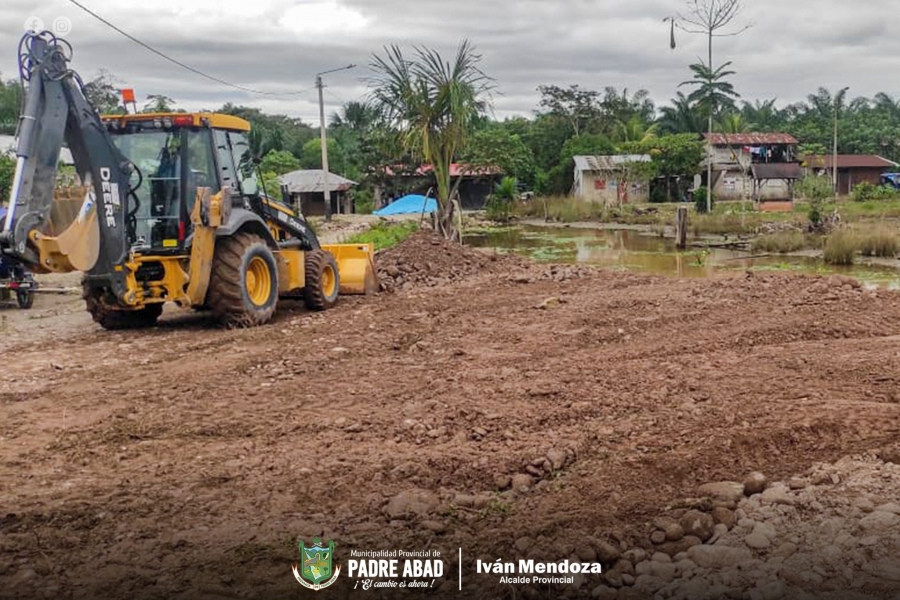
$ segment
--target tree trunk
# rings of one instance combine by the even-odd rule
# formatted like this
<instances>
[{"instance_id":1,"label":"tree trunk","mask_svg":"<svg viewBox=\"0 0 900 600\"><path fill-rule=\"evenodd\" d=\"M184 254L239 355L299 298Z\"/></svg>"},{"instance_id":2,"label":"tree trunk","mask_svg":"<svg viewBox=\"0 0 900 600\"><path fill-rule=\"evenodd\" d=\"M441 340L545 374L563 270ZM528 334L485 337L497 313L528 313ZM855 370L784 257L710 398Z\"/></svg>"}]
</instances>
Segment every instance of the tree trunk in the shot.
<instances>
[{"instance_id":1,"label":"tree trunk","mask_svg":"<svg viewBox=\"0 0 900 600\"><path fill-rule=\"evenodd\" d=\"M712 165L714 153L714 148L712 140L713 126L713 107L712 100L710 97L709 107L708 134L709 134L708 147L707 184L707 194L706 199L707 213L712 213L712 208L713 183L712 178ZM713 32L710 28L708 40L708 57L709 61L708 66L710 74L713 70L712 62L713 58Z\"/></svg>"},{"instance_id":2,"label":"tree trunk","mask_svg":"<svg viewBox=\"0 0 900 600\"><path fill-rule=\"evenodd\" d=\"M455 240L458 236L458 232L455 223L455 216L454 203L448 200L439 204L438 212L436 218L437 232L443 237L448 240Z\"/></svg>"}]
</instances>

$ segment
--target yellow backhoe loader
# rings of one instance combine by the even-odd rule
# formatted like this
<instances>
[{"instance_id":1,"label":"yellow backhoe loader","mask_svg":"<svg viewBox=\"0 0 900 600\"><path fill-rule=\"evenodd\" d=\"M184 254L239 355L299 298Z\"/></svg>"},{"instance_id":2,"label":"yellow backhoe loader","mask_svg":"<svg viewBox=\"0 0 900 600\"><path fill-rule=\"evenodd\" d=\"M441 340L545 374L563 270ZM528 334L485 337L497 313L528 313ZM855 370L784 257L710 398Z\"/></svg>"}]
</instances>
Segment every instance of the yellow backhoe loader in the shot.
<instances>
[{"instance_id":1,"label":"yellow backhoe loader","mask_svg":"<svg viewBox=\"0 0 900 600\"><path fill-rule=\"evenodd\" d=\"M18 132L17 161L7 213L0 234L0 251L38 272L84 271L83 288L88 311L107 330L154 325L165 302L212 311L228 324L260 325L272 318L280 296L301 296L312 310L332 307L340 294L362 294L377 290L372 245L321 245L303 217L285 203L270 198L258 190L257 168L248 143L249 122L230 115L202 113L131 114L101 117L88 102L79 76L68 67L70 48L66 41L46 32L25 34L18 50L26 98ZM71 151L78 176L86 184L87 195L73 200L54 196L58 159L63 142Z\"/></svg>"}]
</instances>

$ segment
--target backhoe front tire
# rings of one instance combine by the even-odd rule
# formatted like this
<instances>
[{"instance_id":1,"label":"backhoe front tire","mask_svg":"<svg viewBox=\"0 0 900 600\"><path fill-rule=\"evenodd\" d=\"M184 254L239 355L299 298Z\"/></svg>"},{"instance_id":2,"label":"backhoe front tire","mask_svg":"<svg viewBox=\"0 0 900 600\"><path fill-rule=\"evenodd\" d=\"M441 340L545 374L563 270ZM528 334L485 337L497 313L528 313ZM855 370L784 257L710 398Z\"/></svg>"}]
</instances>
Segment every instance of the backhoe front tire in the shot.
<instances>
[{"instance_id":1,"label":"backhoe front tire","mask_svg":"<svg viewBox=\"0 0 900 600\"><path fill-rule=\"evenodd\" d=\"M306 306L310 309L320 311L333 307L338 299L340 283L338 267L335 258L330 252L320 249L305 253L305 272L304 299Z\"/></svg>"},{"instance_id":2,"label":"backhoe front tire","mask_svg":"<svg viewBox=\"0 0 900 600\"><path fill-rule=\"evenodd\" d=\"M163 310L163 303L150 304L141 309L135 310L119 310L111 308L99 300L93 295L87 295L85 299L87 308L95 322L99 324L106 330L120 330L146 328L154 326Z\"/></svg>"},{"instance_id":3,"label":"backhoe front tire","mask_svg":"<svg viewBox=\"0 0 900 600\"><path fill-rule=\"evenodd\" d=\"M278 298L278 272L276 260L272 251L260 237L249 233L239 233L217 240L207 297L207 305L225 325L245 327L263 325L271 319L275 311Z\"/></svg>"}]
</instances>

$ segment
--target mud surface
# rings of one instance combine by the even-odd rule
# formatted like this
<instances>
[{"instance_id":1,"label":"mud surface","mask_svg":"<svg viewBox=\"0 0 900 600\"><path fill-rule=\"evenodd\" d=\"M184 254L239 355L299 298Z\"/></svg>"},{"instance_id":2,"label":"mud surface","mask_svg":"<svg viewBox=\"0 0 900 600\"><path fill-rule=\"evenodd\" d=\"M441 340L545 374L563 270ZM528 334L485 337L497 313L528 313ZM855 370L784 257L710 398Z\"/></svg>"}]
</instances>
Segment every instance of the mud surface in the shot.
<instances>
[{"instance_id":1,"label":"mud surface","mask_svg":"<svg viewBox=\"0 0 900 600\"><path fill-rule=\"evenodd\" d=\"M478 255L459 275L438 268L426 277L405 277L396 292L365 298L345 298L330 312L312 313L286 300L273 324L253 330L223 330L204 314L167 311L157 328L141 332L106 333L91 323L77 297L38 298L30 321L4 306L4 366L0 379L0 596L18 598L158 598L299 597L305 594L290 573L298 539L333 538L344 548L441 548L448 555L513 558L522 537L539 541L548 559L563 558L591 537L627 548L671 499L692 495L699 484L763 472L773 479L786 478L822 462L896 443L900 409L900 293L862 290L847 279L756 275L716 281L670 279L560 267L541 267ZM455 561L443 589L456 591ZM428 262L412 245L405 260ZM339 597L344 580L322 597ZM402 505L414 489L422 502ZM589 596L594 581L574 593ZM387 256L395 267L402 249Z\"/></svg>"}]
</instances>

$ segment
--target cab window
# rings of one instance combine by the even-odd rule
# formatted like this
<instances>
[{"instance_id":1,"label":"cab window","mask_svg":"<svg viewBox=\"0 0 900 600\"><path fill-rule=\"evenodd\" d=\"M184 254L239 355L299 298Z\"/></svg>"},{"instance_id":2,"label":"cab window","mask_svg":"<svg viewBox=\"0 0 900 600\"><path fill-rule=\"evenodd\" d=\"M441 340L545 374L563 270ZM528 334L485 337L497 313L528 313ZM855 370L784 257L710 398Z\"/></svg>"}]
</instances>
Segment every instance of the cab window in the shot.
<instances>
[{"instance_id":1,"label":"cab window","mask_svg":"<svg viewBox=\"0 0 900 600\"><path fill-rule=\"evenodd\" d=\"M190 215L196 199L197 187L209 187L211 195L219 192L220 188L219 180L216 174L215 164L209 139L209 130L188 131L188 168L186 176L185 194L186 214Z\"/></svg>"},{"instance_id":2,"label":"cab window","mask_svg":"<svg viewBox=\"0 0 900 600\"><path fill-rule=\"evenodd\" d=\"M240 183L241 191L244 196L256 196L258 193L258 184L256 174L257 169L251 151L247 137L244 133L229 132L229 136L236 169L236 174Z\"/></svg>"}]
</instances>

